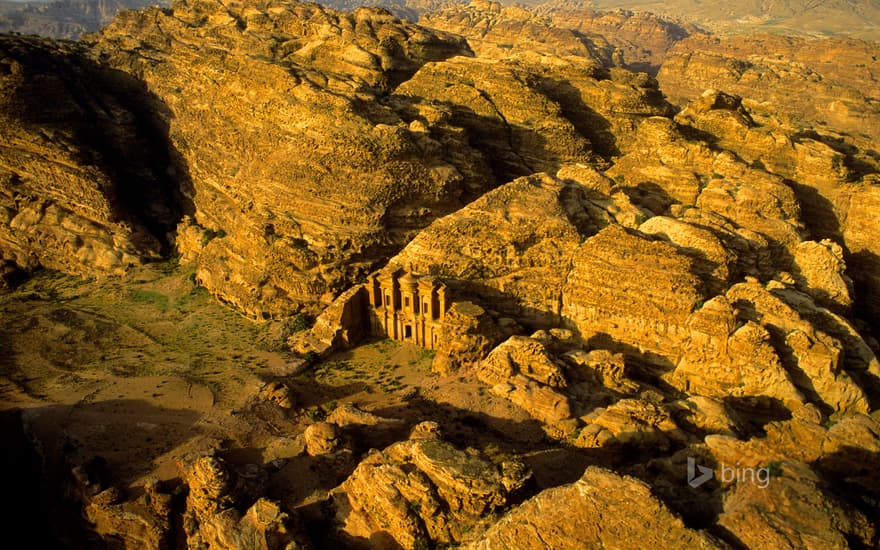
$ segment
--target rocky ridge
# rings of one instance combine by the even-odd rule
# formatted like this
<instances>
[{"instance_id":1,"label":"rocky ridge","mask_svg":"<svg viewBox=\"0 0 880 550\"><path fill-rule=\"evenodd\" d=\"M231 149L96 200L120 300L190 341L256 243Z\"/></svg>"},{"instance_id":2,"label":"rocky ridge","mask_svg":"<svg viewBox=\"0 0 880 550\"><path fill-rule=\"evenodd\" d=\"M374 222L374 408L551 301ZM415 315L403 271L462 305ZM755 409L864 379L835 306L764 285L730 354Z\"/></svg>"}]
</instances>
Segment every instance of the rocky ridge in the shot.
<instances>
[{"instance_id":1,"label":"rocky ridge","mask_svg":"<svg viewBox=\"0 0 880 550\"><path fill-rule=\"evenodd\" d=\"M159 0L56 0L49 2L0 2L0 32L14 32L22 34L75 40L87 33L95 32L106 26L120 11L128 9L140 9L156 5L167 5L168 2Z\"/></svg>"}]
</instances>

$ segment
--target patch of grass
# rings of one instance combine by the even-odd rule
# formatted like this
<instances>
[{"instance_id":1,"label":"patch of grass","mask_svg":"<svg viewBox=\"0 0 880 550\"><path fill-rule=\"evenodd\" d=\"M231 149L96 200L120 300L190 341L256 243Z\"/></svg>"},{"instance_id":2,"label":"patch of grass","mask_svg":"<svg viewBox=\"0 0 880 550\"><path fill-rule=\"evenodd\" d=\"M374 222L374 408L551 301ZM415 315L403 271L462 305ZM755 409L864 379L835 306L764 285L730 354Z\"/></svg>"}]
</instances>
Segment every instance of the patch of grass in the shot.
<instances>
[{"instance_id":1,"label":"patch of grass","mask_svg":"<svg viewBox=\"0 0 880 550\"><path fill-rule=\"evenodd\" d=\"M196 270L194 265L192 265L182 272L184 279L191 283L191 284L195 286L198 284L196 278Z\"/></svg>"},{"instance_id":2,"label":"patch of grass","mask_svg":"<svg viewBox=\"0 0 880 550\"><path fill-rule=\"evenodd\" d=\"M407 501L407 506L411 512L417 516L421 514L421 508L420 503L417 502Z\"/></svg>"},{"instance_id":3,"label":"patch of grass","mask_svg":"<svg viewBox=\"0 0 880 550\"><path fill-rule=\"evenodd\" d=\"M298 314L288 321L285 326L285 333L288 335L310 329L314 325L315 319L311 314L303 312Z\"/></svg>"},{"instance_id":4,"label":"patch of grass","mask_svg":"<svg viewBox=\"0 0 880 550\"><path fill-rule=\"evenodd\" d=\"M169 275L177 271L180 266L180 254L174 254L166 259L155 264L159 272L165 275Z\"/></svg>"},{"instance_id":5,"label":"patch of grass","mask_svg":"<svg viewBox=\"0 0 880 550\"><path fill-rule=\"evenodd\" d=\"M384 353L389 353L399 348L401 344L391 339L387 338L377 342L374 344L377 350Z\"/></svg>"},{"instance_id":6,"label":"patch of grass","mask_svg":"<svg viewBox=\"0 0 880 550\"><path fill-rule=\"evenodd\" d=\"M351 369L351 365L346 361L340 360L330 362L323 365L320 370L324 372L339 371L347 371Z\"/></svg>"},{"instance_id":7,"label":"patch of grass","mask_svg":"<svg viewBox=\"0 0 880 550\"><path fill-rule=\"evenodd\" d=\"M194 286L188 293L181 296L175 300L174 305L176 308L182 312L185 307L191 305L201 302L202 303L206 303L210 298L210 292L202 286Z\"/></svg>"},{"instance_id":8,"label":"patch of grass","mask_svg":"<svg viewBox=\"0 0 880 550\"><path fill-rule=\"evenodd\" d=\"M142 377L151 374L151 369L141 362L130 365L122 366L116 365L111 367L109 371L112 375L125 378L132 377Z\"/></svg>"},{"instance_id":9,"label":"patch of grass","mask_svg":"<svg viewBox=\"0 0 880 550\"><path fill-rule=\"evenodd\" d=\"M168 307L169 301L168 297L161 293L153 290L136 289L131 291L130 297L133 302L137 303L152 304L164 310Z\"/></svg>"}]
</instances>

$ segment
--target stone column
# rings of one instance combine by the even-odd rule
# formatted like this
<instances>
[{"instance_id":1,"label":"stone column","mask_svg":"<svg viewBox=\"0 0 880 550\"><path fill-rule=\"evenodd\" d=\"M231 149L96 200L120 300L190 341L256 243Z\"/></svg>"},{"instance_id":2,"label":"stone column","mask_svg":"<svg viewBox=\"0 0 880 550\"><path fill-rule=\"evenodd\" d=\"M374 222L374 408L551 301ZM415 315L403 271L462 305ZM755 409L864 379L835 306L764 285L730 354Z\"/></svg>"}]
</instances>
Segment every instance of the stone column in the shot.
<instances>
[{"instance_id":1,"label":"stone column","mask_svg":"<svg viewBox=\"0 0 880 550\"><path fill-rule=\"evenodd\" d=\"M432 277L425 276L419 279L419 287L418 289L420 301L420 306L419 313L426 319L434 319L437 315L434 299L435 281Z\"/></svg>"},{"instance_id":2,"label":"stone column","mask_svg":"<svg viewBox=\"0 0 880 550\"><path fill-rule=\"evenodd\" d=\"M447 289L445 285L441 285L437 291L439 306L438 316L441 320L444 317L447 311Z\"/></svg>"},{"instance_id":3,"label":"stone column","mask_svg":"<svg viewBox=\"0 0 880 550\"><path fill-rule=\"evenodd\" d=\"M401 309L403 309L408 316L415 316L418 312L420 308L418 286L418 280L411 273L404 273L398 280L400 288L402 304Z\"/></svg>"},{"instance_id":4,"label":"stone column","mask_svg":"<svg viewBox=\"0 0 880 550\"><path fill-rule=\"evenodd\" d=\"M383 295L381 285L378 277L378 273L374 273L369 276L367 285L366 285L370 295L370 302L373 307L377 309L383 307Z\"/></svg>"}]
</instances>

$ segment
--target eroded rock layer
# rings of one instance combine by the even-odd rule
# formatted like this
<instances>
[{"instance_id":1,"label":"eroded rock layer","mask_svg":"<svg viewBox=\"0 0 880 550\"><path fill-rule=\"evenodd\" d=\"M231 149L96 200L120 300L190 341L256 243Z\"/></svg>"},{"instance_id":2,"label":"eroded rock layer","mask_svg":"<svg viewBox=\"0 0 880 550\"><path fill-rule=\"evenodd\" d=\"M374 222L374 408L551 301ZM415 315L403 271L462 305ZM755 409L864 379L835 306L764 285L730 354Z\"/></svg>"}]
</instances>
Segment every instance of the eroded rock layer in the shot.
<instances>
[{"instance_id":1,"label":"eroded rock layer","mask_svg":"<svg viewBox=\"0 0 880 550\"><path fill-rule=\"evenodd\" d=\"M41 266L84 275L123 273L126 267L158 256L167 231L173 230L176 215L181 208L164 171L172 168L162 145L161 127L155 126L145 113L148 96L139 80L85 60L81 46L5 36L0 38L0 179L0 258L29 271Z\"/></svg>"},{"instance_id":2,"label":"eroded rock layer","mask_svg":"<svg viewBox=\"0 0 880 550\"><path fill-rule=\"evenodd\" d=\"M724 548L721 544L700 532L689 530L659 502L651 495L648 487L638 480L621 477L609 471L590 467L578 481L571 485L547 490L528 501L500 521L487 532L483 539L467 547L474 549L526 548L541 547L571 549L587 546L604 547L628 547L638 539L640 545L651 545L694 548ZM601 525L595 519L603 518Z\"/></svg>"},{"instance_id":3,"label":"eroded rock layer","mask_svg":"<svg viewBox=\"0 0 880 550\"><path fill-rule=\"evenodd\" d=\"M187 223L195 226L194 237L181 242L182 253L197 257L199 280L221 298L250 313L276 315L335 290L403 243L437 214L448 212L471 194L491 184L479 154L452 142L453 154L445 154L443 129L433 135L424 127L413 126L380 101L379 94L407 78L424 62L470 52L462 39L405 24L380 11L366 9L344 15L313 5L291 3L235 4L177 2L168 12L156 9L122 15L96 39L91 51L103 62L138 76L168 108L170 146L176 149L187 165L195 213Z\"/></svg>"}]
</instances>

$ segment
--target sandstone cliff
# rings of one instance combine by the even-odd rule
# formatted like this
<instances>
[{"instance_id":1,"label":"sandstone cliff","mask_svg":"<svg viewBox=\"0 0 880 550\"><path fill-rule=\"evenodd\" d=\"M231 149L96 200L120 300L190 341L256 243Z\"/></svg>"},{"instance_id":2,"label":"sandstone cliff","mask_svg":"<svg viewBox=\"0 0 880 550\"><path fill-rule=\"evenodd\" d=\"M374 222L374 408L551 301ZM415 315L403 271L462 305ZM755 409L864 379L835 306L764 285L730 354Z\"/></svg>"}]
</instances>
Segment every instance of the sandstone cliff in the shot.
<instances>
[{"instance_id":1,"label":"sandstone cliff","mask_svg":"<svg viewBox=\"0 0 880 550\"><path fill-rule=\"evenodd\" d=\"M443 130L436 135L409 124L377 97L428 61L469 52L461 39L401 23L385 12L364 9L352 14L339 14L315 5L281 3L234 5L177 2L168 12L156 9L122 15L93 42L92 51L103 62L138 76L168 108L170 144L180 152L192 181L193 220L202 236L187 242L183 252L197 257L197 278L217 296L252 314L277 315L344 285L408 239L431 219L459 205L461 200L487 184L479 155L465 149L457 162L442 153Z\"/></svg>"},{"instance_id":2,"label":"sandstone cliff","mask_svg":"<svg viewBox=\"0 0 880 550\"><path fill-rule=\"evenodd\" d=\"M605 42L612 46L620 58L621 66L634 71L643 71L655 75L670 48L677 42L692 34L700 33L699 29L692 25L663 17L647 11L609 10L584 9L580 3L562 1L543 4L536 10L547 15L554 26L572 29L596 41Z\"/></svg>"},{"instance_id":3,"label":"sandstone cliff","mask_svg":"<svg viewBox=\"0 0 880 550\"><path fill-rule=\"evenodd\" d=\"M530 472L520 463L493 464L477 453L460 450L417 427L410 440L398 443L366 458L334 494L334 500L338 500L339 519L345 536L376 541L370 546L393 547L381 542L386 538L404 548L421 548L433 541L443 543L460 543L475 526L485 527L486 521L507 505L509 499L519 491L529 478Z\"/></svg>"},{"instance_id":4,"label":"sandstone cliff","mask_svg":"<svg viewBox=\"0 0 880 550\"><path fill-rule=\"evenodd\" d=\"M516 180L485 195L458 212L437 221L415 238L392 262L422 272L461 282L461 292L471 291L491 300L493 307L502 309L521 319L552 317L558 314L561 287L566 275L562 267L568 265L574 252L583 238L607 223L607 215L590 201L588 193L578 186L561 182L546 174ZM488 227L494 228L490 234L485 231Z\"/></svg>"},{"instance_id":5,"label":"sandstone cliff","mask_svg":"<svg viewBox=\"0 0 880 550\"><path fill-rule=\"evenodd\" d=\"M27 38L1 37L0 42L0 124L4 130L0 136L0 258L27 270L42 266L84 275L121 274L127 267L158 257L182 205L166 172L174 167L162 145L162 127L153 124L144 111L148 96L136 79L84 60L82 47Z\"/></svg>"}]
</instances>

